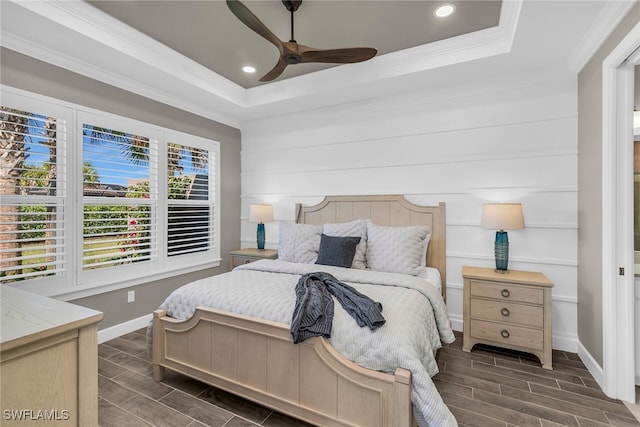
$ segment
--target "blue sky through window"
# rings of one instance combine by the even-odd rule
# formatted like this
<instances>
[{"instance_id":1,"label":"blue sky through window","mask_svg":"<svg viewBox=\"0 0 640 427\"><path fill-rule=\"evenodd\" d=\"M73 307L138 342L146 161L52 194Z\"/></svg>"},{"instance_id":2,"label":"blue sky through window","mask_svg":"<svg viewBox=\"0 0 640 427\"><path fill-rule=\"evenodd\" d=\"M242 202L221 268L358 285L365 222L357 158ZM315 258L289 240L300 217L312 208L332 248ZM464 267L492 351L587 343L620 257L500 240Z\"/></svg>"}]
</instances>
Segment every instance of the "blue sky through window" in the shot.
<instances>
[{"instance_id":1,"label":"blue sky through window","mask_svg":"<svg viewBox=\"0 0 640 427\"><path fill-rule=\"evenodd\" d=\"M126 187L136 181L149 180L150 176L149 167L149 139L122 132L97 127L87 124L83 124L83 163L91 165L97 175L97 182L104 184L118 184Z\"/></svg>"},{"instance_id":2,"label":"blue sky through window","mask_svg":"<svg viewBox=\"0 0 640 427\"><path fill-rule=\"evenodd\" d=\"M90 136L94 126L83 124L83 162L90 164L97 174L99 184L115 184L127 187L132 181L149 180L149 162L131 160L127 154L127 148L134 136L129 134L107 130L100 137ZM25 162L27 166L42 167L50 161L49 147L45 144L47 141L45 123L48 117L33 113L29 118L27 126L28 134L25 140L28 157ZM194 168L190 157L191 153L188 149L179 162L183 175L208 174L208 164L202 169ZM114 140L109 140L109 135L115 135ZM178 171L173 174L178 175Z\"/></svg>"},{"instance_id":3,"label":"blue sky through window","mask_svg":"<svg viewBox=\"0 0 640 427\"><path fill-rule=\"evenodd\" d=\"M154 148L147 138L111 130L96 128L90 125L83 124L83 161L89 163L98 174L99 182L103 184L117 184L125 187L136 181L149 180L150 173L149 164L149 151ZM183 175L208 174L208 163L202 169L194 167L191 157L192 151L188 149L182 151L179 163ZM139 148L136 156L132 157L130 149L140 147L136 142L142 141L142 145L146 145L146 149ZM179 175L176 171L173 175Z\"/></svg>"},{"instance_id":4,"label":"blue sky through window","mask_svg":"<svg viewBox=\"0 0 640 427\"><path fill-rule=\"evenodd\" d=\"M26 160L26 165L31 166L36 166L41 167L48 163L50 158L49 147L44 143L47 142L45 124L48 117L37 114L32 114L27 121L27 130L28 134L25 138L25 147L28 156Z\"/></svg>"}]
</instances>

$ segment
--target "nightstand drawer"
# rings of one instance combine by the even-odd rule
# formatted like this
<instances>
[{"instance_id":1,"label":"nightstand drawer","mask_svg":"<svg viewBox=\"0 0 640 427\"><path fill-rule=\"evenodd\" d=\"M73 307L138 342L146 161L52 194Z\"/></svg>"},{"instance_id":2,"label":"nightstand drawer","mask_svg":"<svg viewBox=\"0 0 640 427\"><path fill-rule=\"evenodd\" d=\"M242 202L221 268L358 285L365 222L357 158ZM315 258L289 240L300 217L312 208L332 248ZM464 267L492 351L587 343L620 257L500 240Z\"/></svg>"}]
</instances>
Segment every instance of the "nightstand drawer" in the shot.
<instances>
[{"instance_id":1,"label":"nightstand drawer","mask_svg":"<svg viewBox=\"0 0 640 427\"><path fill-rule=\"evenodd\" d=\"M518 304L502 301L498 301L472 298L471 305L471 317L477 319L488 320L500 322L504 322L542 328L544 323L544 310L542 306L538 306Z\"/></svg>"},{"instance_id":2,"label":"nightstand drawer","mask_svg":"<svg viewBox=\"0 0 640 427\"><path fill-rule=\"evenodd\" d=\"M233 255L231 265L232 263L232 269L238 266L243 264L247 264L258 260L260 258L234 256Z\"/></svg>"},{"instance_id":3,"label":"nightstand drawer","mask_svg":"<svg viewBox=\"0 0 640 427\"><path fill-rule=\"evenodd\" d=\"M533 329L473 319L470 320L470 331L471 337L487 341L491 341L497 345L524 347L528 349L539 350L544 350L544 334L542 329Z\"/></svg>"},{"instance_id":4,"label":"nightstand drawer","mask_svg":"<svg viewBox=\"0 0 640 427\"><path fill-rule=\"evenodd\" d=\"M542 305L544 302L544 293L543 289L500 283L471 280L470 285L471 296L478 297L492 298L500 300L523 302Z\"/></svg>"},{"instance_id":5,"label":"nightstand drawer","mask_svg":"<svg viewBox=\"0 0 640 427\"><path fill-rule=\"evenodd\" d=\"M253 248L244 248L246 249L235 250L230 252L231 259L230 264L231 269L241 265L264 259L270 259L275 260L278 256L277 250L273 250L269 249L260 250Z\"/></svg>"}]
</instances>

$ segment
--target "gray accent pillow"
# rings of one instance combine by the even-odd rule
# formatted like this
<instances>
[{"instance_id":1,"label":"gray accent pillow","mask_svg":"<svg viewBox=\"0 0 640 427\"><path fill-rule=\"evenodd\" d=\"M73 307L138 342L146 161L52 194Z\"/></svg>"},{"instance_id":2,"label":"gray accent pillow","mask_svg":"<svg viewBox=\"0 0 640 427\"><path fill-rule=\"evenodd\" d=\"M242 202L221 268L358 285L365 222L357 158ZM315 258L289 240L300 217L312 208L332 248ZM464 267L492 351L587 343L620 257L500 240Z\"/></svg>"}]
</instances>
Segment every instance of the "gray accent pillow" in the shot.
<instances>
[{"instance_id":1,"label":"gray accent pillow","mask_svg":"<svg viewBox=\"0 0 640 427\"><path fill-rule=\"evenodd\" d=\"M358 269L364 269L367 267L366 260L367 234L367 224L365 220L360 219L345 223L330 223L324 224L322 232L327 235L341 237L355 236L362 237L356 248L356 252L351 267Z\"/></svg>"},{"instance_id":2,"label":"gray accent pillow","mask_svg":"<svg viewBox=\"0 0 640 427\"><path fill-rule=\"evenodd\" d=\"M356 252L356 248L362 237L352 236L338 237L321 234L320 246L316 263L317 264L342 267L351 268L354 257Z\"/></svg>"}]
</instances>

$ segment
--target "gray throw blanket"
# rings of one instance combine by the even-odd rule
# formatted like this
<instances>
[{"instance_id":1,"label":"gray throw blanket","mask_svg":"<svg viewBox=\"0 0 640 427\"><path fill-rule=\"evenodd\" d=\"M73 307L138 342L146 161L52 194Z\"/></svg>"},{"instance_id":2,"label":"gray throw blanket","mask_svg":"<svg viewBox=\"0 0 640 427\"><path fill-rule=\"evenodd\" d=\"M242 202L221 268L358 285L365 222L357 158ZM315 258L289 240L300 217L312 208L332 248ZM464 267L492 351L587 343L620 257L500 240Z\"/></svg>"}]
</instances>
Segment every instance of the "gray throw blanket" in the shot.
<instances>
[{"instance_id":1,"label":"gray throw blanket","mask_svg":"<svg viewBox=\"0 0 640 427\"><path fill-rule=\"evenodd\" d=\"M381 313L382 309L381 304L360 293L352 287L340 281L330 274L323 272L315 272L302 275L295 288L296 300L290 328L294 343L299 343L313 336L322 336L330 339L334 310L332 295L336 297L342 306L356 321L360 327L368 326L372 331L385 324L385 320Z\"/></svg>"}]
</instances>

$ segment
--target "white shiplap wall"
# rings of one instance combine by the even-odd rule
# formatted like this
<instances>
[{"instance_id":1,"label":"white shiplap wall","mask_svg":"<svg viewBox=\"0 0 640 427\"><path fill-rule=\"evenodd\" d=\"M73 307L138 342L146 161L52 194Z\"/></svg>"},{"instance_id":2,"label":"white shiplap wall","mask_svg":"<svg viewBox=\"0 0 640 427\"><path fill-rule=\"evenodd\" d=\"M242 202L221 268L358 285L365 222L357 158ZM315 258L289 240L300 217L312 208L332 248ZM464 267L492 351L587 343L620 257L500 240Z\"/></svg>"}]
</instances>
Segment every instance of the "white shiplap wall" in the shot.
<instances>
[{"instance_id":1,"label":"white shiplap wall","mask_svg":"<svg viewBox=\"0 0 640 427\"><path fill-rule=\"evenodd\" d=\"M481 204L490 201L514 201L523 203L526 229L510 232L510 268L541 271L556 284L553 293L554 348L572 351L577 349L577 90L576 80L529 77L505 78L479 84L354 103L247 122L242 125L242 245L248 247L255 246L255 224L246 221L250 203L273 203L275 210L275 222L267 224L267 247L277 248L278 222L294 220L294 203L315 204L322 200L323 195L358 194L403 194L415 204L434 204L443 200L447 205L447 301L454 329L462 329L462 284L461 269L463 265L493 266L494 231L480 228Z\"/></svg>"}]
</instances>

